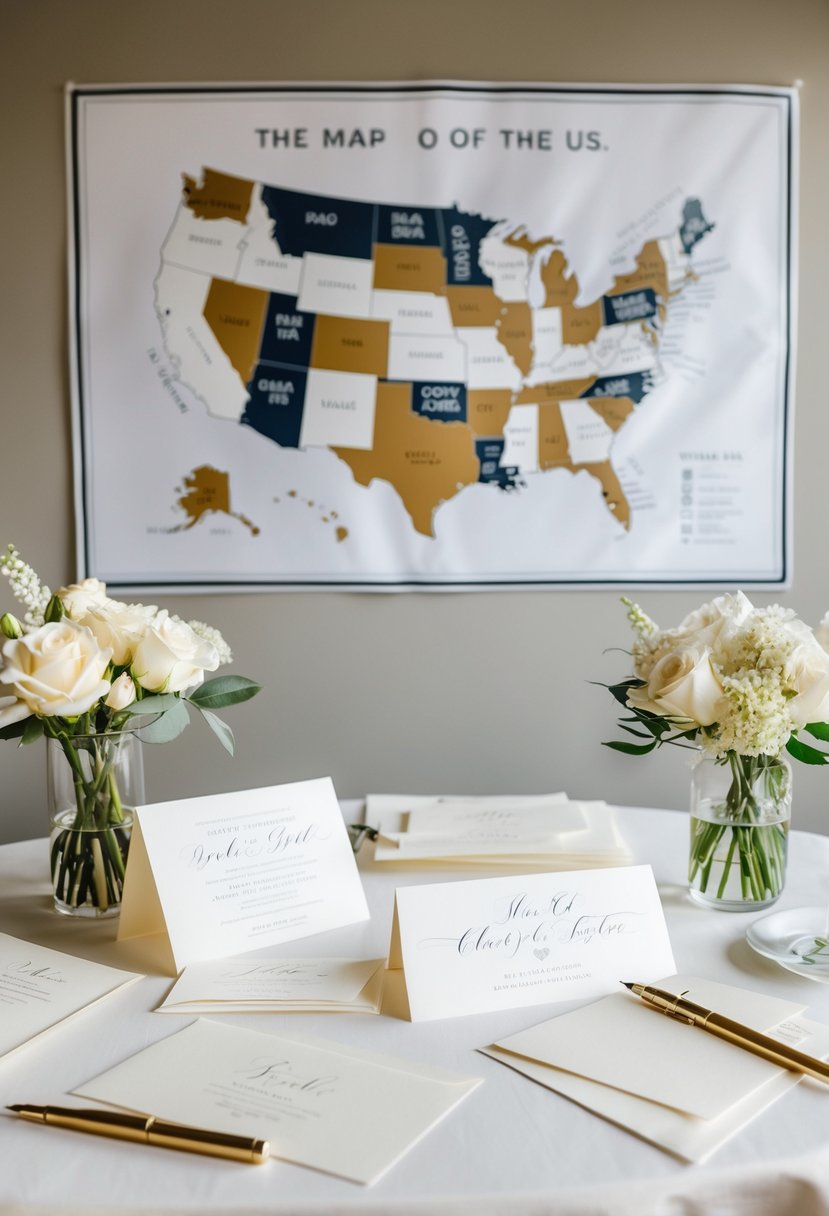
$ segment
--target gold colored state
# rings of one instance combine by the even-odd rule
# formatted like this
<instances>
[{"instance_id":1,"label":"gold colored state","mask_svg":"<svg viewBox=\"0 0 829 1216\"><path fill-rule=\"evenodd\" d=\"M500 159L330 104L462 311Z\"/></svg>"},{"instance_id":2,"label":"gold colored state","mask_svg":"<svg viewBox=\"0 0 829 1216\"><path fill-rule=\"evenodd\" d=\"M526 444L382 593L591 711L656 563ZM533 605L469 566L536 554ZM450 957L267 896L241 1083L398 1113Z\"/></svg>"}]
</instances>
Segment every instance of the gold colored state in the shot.
<instances>
[{"instance_id":1,"label":"gold colored state","mask_svg":"<svg viewBox=\"0 0 829 1216\"><path fill-rule=\"evenodd\" d=\"M415 292L426 292L442 295L446 287L446 259L441 249L434 247L376 244L373 249L374 271L373 289Z\"/></svg>"},{"instance_id":2,"label":"gold colored state","mask_svg":"<svg viewBox=\"0 0 829 1216\"><path fill-rule=\"evenodd\" d=\"M229 476L227 472L208 466L199 466L184 478L183 487L178 488L182 495L178 499L178 503L189 517L186 522L173 531L188 530L194 526L208 514L221 513L235 519L247 527L253 536L259 535L260 528L244 515L231 510Z\"/></svg>"},{"instance_id":3,"label":"gold colored state","mask_svg":"<svg viewBox=\"0 0 829 1216\"><path fill-rule=\"evenodd\" d=\"M201 185L188 175L183 175L183 192L186 206L199 218L206 220L230 219L244 224L249 211L254 183L249 180L235 177L204 167Z\"/></svg>"},{"instance_id":4,"label":"gold colored state","mask_svg":"<svg viewBox=\"0 0 829 1216\"><path fill-rule=\"evenodd\" d=\"M218 342L245 385L251 380L256 367L268 302L268 292L226 280L214 278L211 282L203 312L204 317Z\"/></svg>"},{"instance_id":5,"label":"gold colored state","mask_svg":"<svg viewBox=\"0 0 829 1216\"><path fill-rule=\"evenodd\" d=\"M467 390L467 423L475 436L495 438L502 436L513 401L513 395L510 389L493 388L489 389Z\"/></svg>"},{"instance_id":6,"label":"gold colored state","mask_svg":"<svg viewBox=\"0 0 829 1216\"><path fill-rule=\"evenodd\" d=\"M389 334L390 326L387 321L350 318L320 314L316 317L310 363L311 367L325 369L370 374L383 378L387 376Z\"/></svg>"},{"instance_id":7,"label":"gold colored state","mask_svg":"<svg viewBox=\"0 0 829 1216\"><path fill-rule=\"evenodd\" d=\"M503 305L502 312L497 322L497 338L521 372L524 378L528 375L532 367L533 355L532 314L529 304L522 302L511 302Z\"/></svg>"},{"instance_id":8,"label":"gold colored state","mask_svg":"<svg viewBox=\"0 0 829 1216\"><path fill-rule=\"evenodd\" d=\"M477 483L479 476L479 462L475 454L472 431L464 422L437 423L414 413L411 408L412 386L408 383L378 384L373 448L367 451L334 447L332 451L350 467L357 483L366 486L377 479L389 482L397 492L411 518L415 530L424 535L434 536L434 513L441 504L452 498L467 486Z\"/></svg>"},{"instance_id":9,"label":"gold colored state","mask_svg":"<svg viewBox=\"0 0 829 1216\"><path fill-rule=\"evenodd\" d=\"M454 327L492 327L496 325L505 307L504 302L497 296L491 287L471 286L450 286L445 288Z\"/></svg>"}]
</instances>

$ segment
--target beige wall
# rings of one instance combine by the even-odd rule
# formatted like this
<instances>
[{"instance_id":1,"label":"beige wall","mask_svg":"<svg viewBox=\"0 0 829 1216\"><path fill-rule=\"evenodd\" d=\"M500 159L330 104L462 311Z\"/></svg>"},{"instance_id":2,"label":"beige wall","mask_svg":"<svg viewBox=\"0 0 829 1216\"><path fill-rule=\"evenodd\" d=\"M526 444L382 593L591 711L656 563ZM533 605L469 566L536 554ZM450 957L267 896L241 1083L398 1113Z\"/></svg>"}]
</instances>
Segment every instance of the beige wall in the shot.
<instances>
[{"instance_id":1,"label":"beige wall","mask_svg":"<svg viewBox=\"0 0 829 1216\"><path fill-rule=\"evenodd\" d=\"M829 263L829 4L824 0L661 0L540 0L291 0L0 0L0 84L2 141L0 342L0 545L12 538L54 587L74 575L67 348L62 87L66 81L91 82L431 79L788 84L803 79L800 340L795 458L795 580L785 600L813 622L829 607L825 483L829 422L826 376ZM571 794L682 808L688 795L685 759L680 751L633 761L601 749L599 740L612 737L614 717L609 697L586 681L623 675L625 657L601 652L626 641L625 623L615 593L542 592L427 596L263 594L162 599L174 611L212 620L235 645L237 670L259 678L266 689L257 701L231 711L240 749L232 762L197 724L173 745L148 750L149 796L157 799L330 774L343 797L371 790L528 791L565 787ZM0 841L44 834L42 745L22 751L7 743L0 750ZM828 830L829 774L797 769L796 818L799 826ZM693 593L659 593L646 596L652 614L671 622L701 598Z\"/></svg>"}]
</instances>

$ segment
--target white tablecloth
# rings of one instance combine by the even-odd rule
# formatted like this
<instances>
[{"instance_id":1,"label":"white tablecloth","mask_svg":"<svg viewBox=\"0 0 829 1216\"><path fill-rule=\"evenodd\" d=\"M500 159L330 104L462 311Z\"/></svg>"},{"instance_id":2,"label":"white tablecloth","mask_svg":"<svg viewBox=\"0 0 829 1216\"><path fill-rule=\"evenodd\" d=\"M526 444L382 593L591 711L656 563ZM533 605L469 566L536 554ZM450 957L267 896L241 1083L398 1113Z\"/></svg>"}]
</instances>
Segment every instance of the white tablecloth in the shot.
<instances>
[{"instance_id":1,"label":"white tablecloth","mask_svg":"<svg viewBox=\"0 0 829 1216\"><path fill-rule=\"evenodd\" d=\"M237 1214L379 1212L516 1216L697 1216L827 1216L829 1212L829 1089L804 1081L720 1150L707 1166L691 1167L474 1051L572 1006L557 1005L419 1024L363 1015L234 1015L228 1021L279 1033L306 1032L484 1077L486 1082L371 1189L278 1161L256 1168L29 1125L0 1114L0 1213L52 1213L220 1211ZM750 915L708 911L691 904L683 885L688 843L688 817L673 812L620 808L620 823L638 861L654 865L679 970L809 1004L812 1016L829 1023L829 987L794 975L755 955L744 940ZM191 1020L151 1012L172 981L152 975L0 1063L0 1102L59 1102L71 1089ZM0 847L0 931L130 970L145 970L141 941L117 944L114 922L74 924L51 911L45 841L30 841ZM382 956L387 950L395 886L455 877L426 871L389 873L373 866L368 845L359 861L372 914L370 923L326 934L280 949L285 954ZM794 832L791 837L789 881L778 908L825 902L829 894L829 838ZM347 819L358 809L346 803Z\"/></svg>"}]
</instances>

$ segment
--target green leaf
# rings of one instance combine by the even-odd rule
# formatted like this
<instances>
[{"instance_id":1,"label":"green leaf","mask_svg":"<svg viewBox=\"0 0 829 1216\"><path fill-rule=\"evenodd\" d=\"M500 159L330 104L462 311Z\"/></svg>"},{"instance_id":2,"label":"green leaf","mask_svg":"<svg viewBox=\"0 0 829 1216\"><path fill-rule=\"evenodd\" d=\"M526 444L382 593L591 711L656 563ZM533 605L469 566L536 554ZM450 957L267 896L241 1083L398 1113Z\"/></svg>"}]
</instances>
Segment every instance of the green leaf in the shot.
<instances>
[{"instance_id":1,"label":"green leaf","mask_svg":"<svg viewBox=\"0 0 829 1216\"><path fill-rule=\"evenodd\" d=\"M643 687L646 682L635 678L630 678L614 685L607 686L608 690L616 701L628 709L627 700L628 692L633 688Z\"/></svg>"},{"instance_id":2,"label":"green leaf","mask_svg":"<svg viewBox=\"0 0 829 1216\"><path fill-rule=\"evenodd\" d=\"M150 695L134 702L122 712L132 716L151 716L167 712L182 702L176 694Z\"/></svg>"},{"instance_id":3,"label":"green leaf","mask_svg":"<svg viewBox=\"0 0 829 1216\"><path fill-rule=\"evenodd\" d=\"M804 743L792 735L786 745L786 750L795 758L804 763L814 765L824 765L829 763L829 757L823 752Z\"/></svg>"},{"instance_id":4,"label":"green leaf","mask_svg":"<svg viewBox=\"0 0 829 1216\"><path fill-rule=\"evenodd\" d=\"M189 724L189 716L186 703L176 698L174 705L155 720L137 731L137 736L142 742L154 744L166 743L179 736Z\"/></svg>"},{"instance_id":5,"label":"green leaf","mask_svg":"<svg viewBox=\"0 0 829 1216\"><path fill-rule=\"evenodd\" d=\"M23 724L24 728L21 738L21 746L30 744L41 738L44 733L44 727L43 722L38 718L33 716L24 720Z\"/></svg>"},{"instance_id":6,"label":"green leaf","mask_svg":"<svg viewBox=\"0 0 829 1216\"><path fill-rule=\"evenodd\" d=\"M224 748L232 756L235 750L235 741L233 733L230 727L213 713L200 707L197 707L202 716L219 740Z\"/></svg>"},{"instance_id":7,"label":"green leaf","mask_svg":"<svg viewBox=\"0 0 829 1216\"><path fill-rule=\"evenodd\" d=\"M648 744L640 745L625 742L617 741L604 742L603 745L629 755L643 755L653 751L657 744L656 739Z\"/></svg>"},{"instance_id":8,"label":"green leaf","mask_svg":"<svg viewBox=\"0 0 829 1216\"><path fill-rule=\"evenodd\" d=\"M215 709L242 702L252 698L261 690L261 686L254 681L240 675L229 675L210 679L199 686L187 698L200 709Z\"/></svg>"},{"instance_id":9,"label":"green leaf","mask_svg":"<svg viewBox=\"0 0 829 1216\"><path fill-rule=\"evenodd\" d=\"M626 726L621 723L619 724L621 729L634 736L639 738L648 740L652 737L647 733L642 731L638 731L628 726Z\"/></svg>"},{"instance_id":10,"label":"green leaf","mask_svg":"<svg viewBox=\"0 0 829 1216\"><path fill-rule=\"evenodd\" d=\"M829 741L829 724L825 723L818 722L806 725L805 730L814 737L821 740Z\"/></svg>"}]
</instances>

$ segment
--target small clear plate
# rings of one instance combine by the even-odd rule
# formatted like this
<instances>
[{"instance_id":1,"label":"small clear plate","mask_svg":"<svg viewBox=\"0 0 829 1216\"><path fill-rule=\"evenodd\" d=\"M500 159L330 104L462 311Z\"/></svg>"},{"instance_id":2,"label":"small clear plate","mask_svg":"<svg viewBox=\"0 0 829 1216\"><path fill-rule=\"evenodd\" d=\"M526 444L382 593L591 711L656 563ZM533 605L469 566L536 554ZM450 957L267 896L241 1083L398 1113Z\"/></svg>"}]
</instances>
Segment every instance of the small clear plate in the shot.
<instances>
[{"instance_id":1,"label":"small clear plate","mask_svg":"<svg viewBox=\"0 0 829 1216\"><path fill-rule=\"evenodd\" d=\"M796 908L772 913L753 922L745 933L748 943L759 954L773 960L794 973L820 982L829 983L829 935L827 931L827 906L822 906Z\"/></svg>"}]
</instances>

